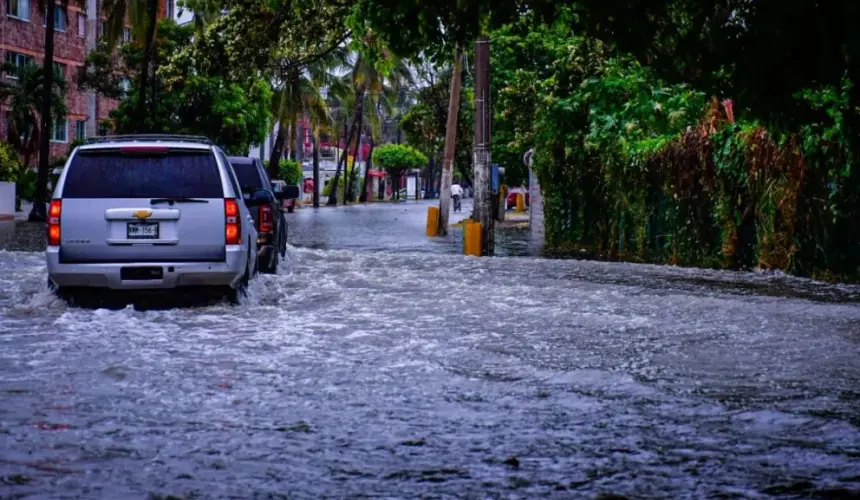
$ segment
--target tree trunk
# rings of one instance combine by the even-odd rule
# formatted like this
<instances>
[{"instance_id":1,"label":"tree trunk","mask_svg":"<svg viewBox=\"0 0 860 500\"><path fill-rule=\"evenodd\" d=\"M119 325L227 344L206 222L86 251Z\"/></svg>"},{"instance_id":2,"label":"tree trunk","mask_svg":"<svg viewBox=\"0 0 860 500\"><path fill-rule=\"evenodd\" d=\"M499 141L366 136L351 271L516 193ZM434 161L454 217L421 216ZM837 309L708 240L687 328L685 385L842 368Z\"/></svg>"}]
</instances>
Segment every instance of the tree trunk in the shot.
<instances>
[{"instance_id":1,"label":"tree trunk","mask_svg":"<svg viewBox=\"0 0 860 500\"><path fill-rule=\"evenodd\" d=\"M339 182L339 177L342 165L346 165L348 158L349 146L354 136L358 118L362 112L363 92L359 92L356 114L350 127L349 132L344 144L344 151L342 157L338 163L334 177L332 181L332 186L331 195L328 200L327 205L337 205L337 190ZM345 175L348 175L348 169L344 168Z\"/></svg>"},{"instance_id":2,"label":"tree trunk","mask_svg":"<svg viewBox=\"0 0 860 500\"><path fill-rule=\"evenodd\" d=\"M297 108L292 117L292 121L290 129L290 152L289 157L291 160L298 161L297 148L298 122L299 114Z\"/></svg>"},{"instance_id":3,"label":"tree trunk","mask_svg":"<svg viewBox=\"0 0 860 500\"><path fill-rule=\"evenodd\" d=\"M273 145L267 169L270 179L277 179L278 173L278 166L283 153L285 142L286 142L287 134L284 124L279 122L279 126L275 141Z\"/></svg>"},{"instance_id":4,"label":"tree trunk","mask_svg":"<svg viewBox=\"0 0 860 500\"><path fill-rule=\"evenodd\" d=\"M372 156L374 149L375 143L371 134L368 158L365 167L365 171L363 185L359 199L359 202L364 203L368 201L368 191L370 184L370 171L372 167Z\"/></svg>"},{"instance_id":5,"label":"tree trunk","mask_svg":"<svg viewBox=\"0 0 860 500\"><path fill-rule=\"evenodd\" d=\"M348 147L347 142L352 139L346 136L346 129L345 123L342 132L338 137L339 139L342 135L345 142L343 151L337 159L336 170L334 178L332 178L331 183L332 188L328 197L327 206L336 205L337 203L337 190L342 163L348 154ZM339 140L336 147L338 151L340 151L339 144Z\"/></svg>"},{"instance_id":6,"label":"tree trunk","mask_svg":"<svg viewBox=\"0 0 860 500\"><path fill-rule=\"evenodd\" d=\"M25 169L30 169L30 162L34 153L35 153L40 146L39 137L39 131L35 129L28 138L24 142L22 145L23 149L23 165Z\"/></svg>"},{"instance_id":7,"label":"tree trunk","mask_svg":"<svg viewBox=\"0 0 860 500\"><path fill-rule=\"evenodd\" d=\"M356 139L356 146L352 171L348 176L347 190L344 197L346 202L355 202L354 193L355 188L354 184L358 173L356 169L360 160L362 142L363 118L363 104L359 104L362 109L359 118L358 131Z\"/></svg>"},{"instance_id":8,"label":"tree trunk","mask_svg":"<svg viewBox=\"0 0 860 500\"><path fill-rule=\"evenodd\" d=\"M146 125L147 109L146 93L150 67L153 57L152 51L154 43L154 37L157 24L157 16L158 2L155 0L148 0L147 5L147 14L148 22L144 50L142 65L139 77L139 85L138 106L136 111L139 120L137 126L139 131L146 132L151 126ZM155 105L153 101L152 105L153 109Z\"/></svg>"},{"instance_id":9,"label":"tree trunk","mask_svg":"<svg viewBox=\"0 0 860 500\"><path fill-rule=\"evenodd\" d=\"M314 187L312 195L313 204L314 208L319 208L320 204L319 193L320 188L319 181L320 166L319 143L320 140L319 127L315 127L313 142L313 183Z\"/></svg>"},{"instance_id":10,"label":"tree trunk","mask_svg":"<svg viewBox=\"0 0 860 500\"><path fill-rule=\"evenodd\" d=\"M52 104L54 71L53 73L54 50L54 16L56 8L55 2L47 1L45 45L45 56L43 66L43 86L42 107L40 111L40 141L39 162L36 187L33 207L28 217L30 221L43 222L47 220L46 206L48 194L47 189L48 172L50 167L50 142L52 135L52 119L51 112Z\"/></svg>"},{"instance_id":11,"label":"tree trunk","mask_svg":"<svg viewBox=\"0 0 860 500\"><path fill-rule=\"evenodd\" d=\"M286 132L284 147L282 151L282 157L290 158L290 149L292 146L292 139L294 135L292 112L291 109L289 121L287 125Z\"/></svg>"},{"instance_id":12,"label":"tree trunk","mask_svg":"<svg viewBox=\"0 0 860 500\"><path fill-rule=\"evenodd\" d=\"M453 167L460 100L462 63L462 47L456 47L453 75L451 80L444 152L444 160L441 185L438 233L440 237L447 235L451 195L451 189L453 173Z\"/></svg>"}]
</instances>

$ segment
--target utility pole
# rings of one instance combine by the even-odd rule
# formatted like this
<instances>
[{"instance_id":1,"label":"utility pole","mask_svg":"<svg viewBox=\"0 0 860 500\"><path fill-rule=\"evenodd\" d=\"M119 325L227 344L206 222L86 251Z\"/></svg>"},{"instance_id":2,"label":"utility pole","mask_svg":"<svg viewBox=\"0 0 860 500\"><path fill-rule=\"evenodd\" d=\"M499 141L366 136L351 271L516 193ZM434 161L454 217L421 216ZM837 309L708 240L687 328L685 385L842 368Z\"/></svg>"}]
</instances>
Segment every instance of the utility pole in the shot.
<instances>
[{"instance_id":1,"label":"utility pole","mask_svg":"<svg viewBox=\"0 0 860 500\"><path fill-rule=\"evenodd\" d=\"M462 48L458 46L455 52L455 57L449 97L449 101L444 151L444 160L441 180L439 214L437 233L440 237L447 235L450 209L451 189L453 174L453 164L455 153L456 139L461 88L462 56Z\"/></svg>"},{"instance_id":2,"label":"utility pole","mask_svg":"<svg viewBox=\"0 0 860 500\"><path fill-rule=\"evenodd\" d=\"M491 188L491 139L490 78L489 38L481 35L476 42L475 49L475 63L476 67L475 80L475 132L473 148L474 162L474 186L475 190L474 207L474 219L481 224L482 232L482 254L486 256L492 256L494 252L494 234L496 214L493 213L493 196Z\"/></svg>"}]
</instances>

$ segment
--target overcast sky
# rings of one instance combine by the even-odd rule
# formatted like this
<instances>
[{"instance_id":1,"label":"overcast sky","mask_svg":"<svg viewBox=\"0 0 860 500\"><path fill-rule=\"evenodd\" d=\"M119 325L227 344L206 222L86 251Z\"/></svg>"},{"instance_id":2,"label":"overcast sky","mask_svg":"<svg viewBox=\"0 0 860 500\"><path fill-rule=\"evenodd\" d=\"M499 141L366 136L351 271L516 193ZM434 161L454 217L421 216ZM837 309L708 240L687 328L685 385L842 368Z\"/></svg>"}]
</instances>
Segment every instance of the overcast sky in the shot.
<instances>
[{"instance_id":1,"label":"overcast sky","mask_svg":"<svg viewBox=\"0 0 860 500\"><path fill-rule=\"evenodd\" d=\"M180 24L191 21L194 17L190 11L184 11L178 5L175 10L175 20Z\"/></svg>"}]
</instances>

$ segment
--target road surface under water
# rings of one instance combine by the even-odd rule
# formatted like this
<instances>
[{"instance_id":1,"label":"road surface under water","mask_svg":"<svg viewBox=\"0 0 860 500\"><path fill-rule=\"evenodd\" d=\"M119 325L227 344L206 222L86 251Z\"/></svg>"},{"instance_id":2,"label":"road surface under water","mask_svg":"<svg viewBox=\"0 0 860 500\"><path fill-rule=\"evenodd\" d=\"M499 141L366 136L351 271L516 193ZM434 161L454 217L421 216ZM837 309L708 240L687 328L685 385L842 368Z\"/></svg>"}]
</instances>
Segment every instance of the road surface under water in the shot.
<instances>
[{"instance_id":1,"label":"road surface under water","mask_svg":"<svg viewBox=\"0 0 860 500\"><path fill-rule=\"evenodd\" d=\"M857 498L860 484L860 289L771 275L718 272L651 266L522 258L475 259L460 256L457 236L433 242L422 237L425 204L300 210L290 218L293 246L280 275L257 277L241 306L221 304L163 310L70 309L47 293L41 253L0 251L0 497L67 498L448 498L595 498L606 493L641 498Z\"/></svg>"}]
</instances>

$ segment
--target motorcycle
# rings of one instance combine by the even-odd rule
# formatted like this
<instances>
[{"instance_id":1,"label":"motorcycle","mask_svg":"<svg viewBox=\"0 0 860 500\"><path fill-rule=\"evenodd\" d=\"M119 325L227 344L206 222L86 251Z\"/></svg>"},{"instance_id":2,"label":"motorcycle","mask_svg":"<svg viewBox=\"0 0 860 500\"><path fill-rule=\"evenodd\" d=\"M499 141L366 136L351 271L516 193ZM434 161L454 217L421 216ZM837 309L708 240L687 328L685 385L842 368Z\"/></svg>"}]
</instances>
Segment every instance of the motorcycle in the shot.
<instances>
[{"instance_id":1,"label":"motorcycle","mask_svg":"<svg viewBox=\"0 0 860 500\"><path fill-rule=\"evenodd\" d=\"M456 213L461 211L461 203L460 196L455 195L454 197L453 195L453 209Z\"/></svg>"}]
</instances>

